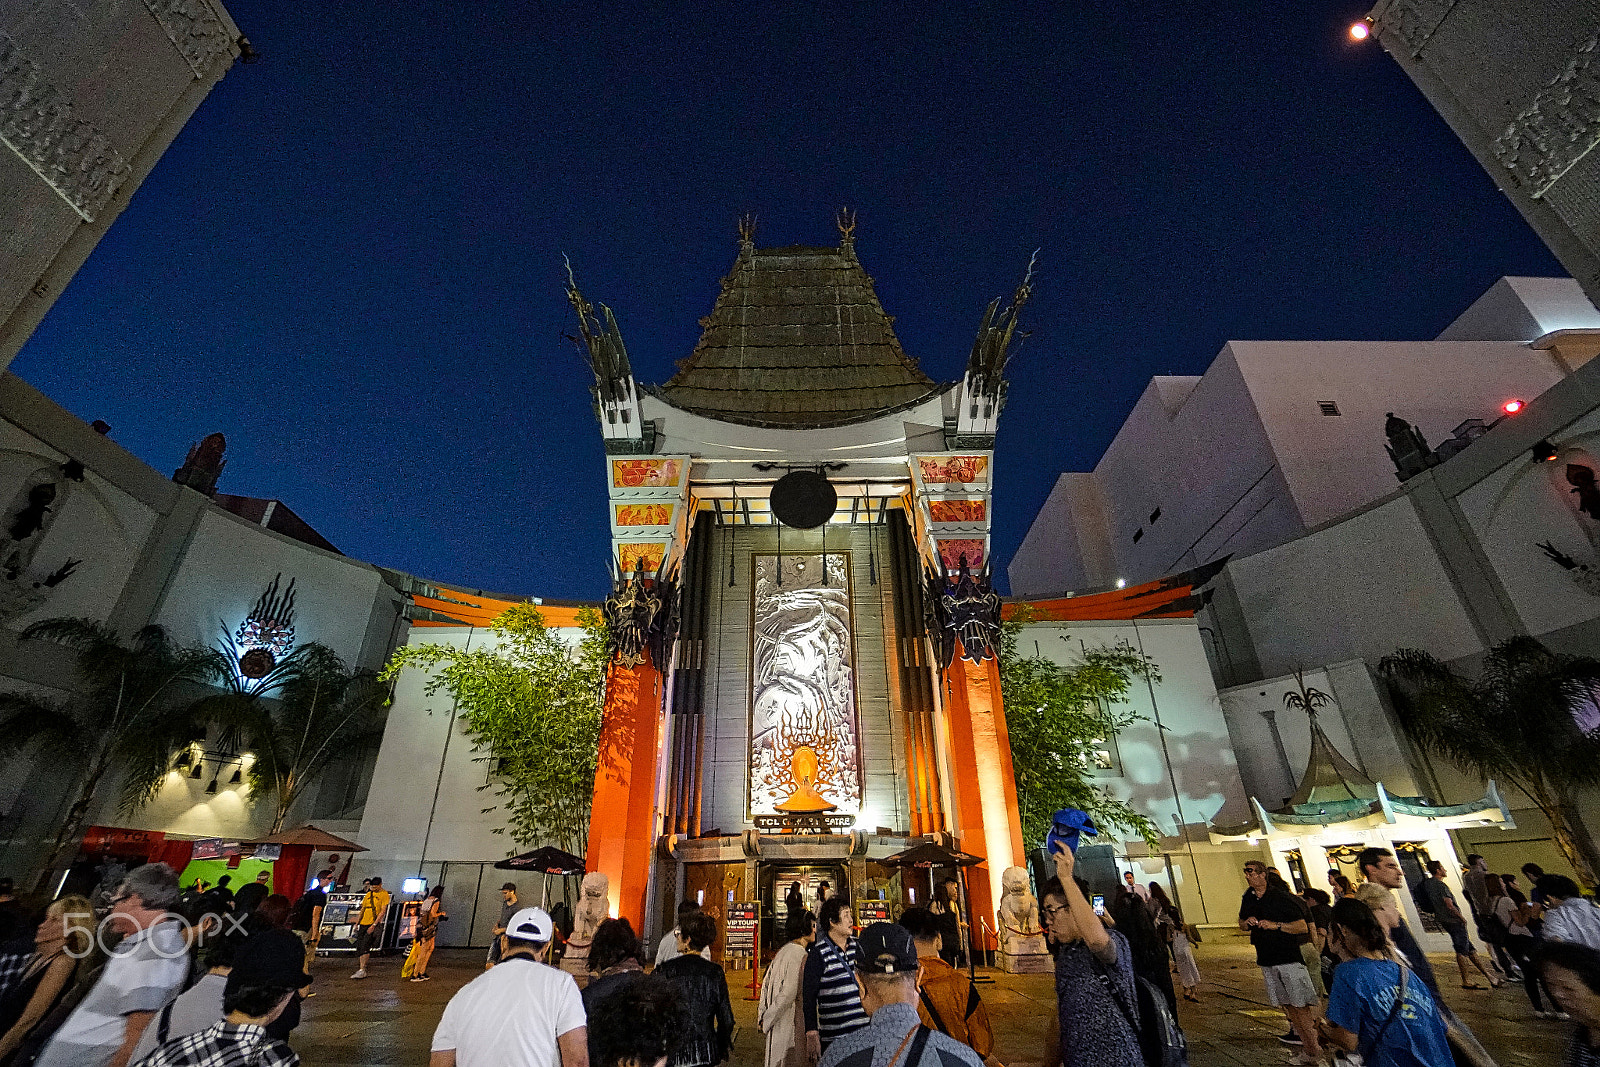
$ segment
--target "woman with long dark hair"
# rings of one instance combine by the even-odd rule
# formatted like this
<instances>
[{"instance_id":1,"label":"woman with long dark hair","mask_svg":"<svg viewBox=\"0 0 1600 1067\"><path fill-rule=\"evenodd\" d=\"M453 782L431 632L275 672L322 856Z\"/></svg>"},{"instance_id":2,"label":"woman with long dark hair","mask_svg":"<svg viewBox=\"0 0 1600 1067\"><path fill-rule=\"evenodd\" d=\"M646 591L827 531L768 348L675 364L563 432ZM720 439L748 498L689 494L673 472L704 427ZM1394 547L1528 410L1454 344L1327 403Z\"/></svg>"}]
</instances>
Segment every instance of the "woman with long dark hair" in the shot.
<instances>
[{"instance_id":1,"label":"woman with long dark hair","mask_svg":"<svg viewBox=\"0 0 1600 1067\"><path fill-rule=\"evenodd\" d=\"M961 930L962 926L959 899L959 882L954 878L948 878L934 885L934 894L930 909L935 917L941 940L940 958L954 968L964 964Z\"/></svg>"},{"instance_id":2,"label":"woman with long dark hair","mask_svg":"<svg viewBox=\"0 0 1600 1067\"><path fill-rule=\"evenodd\" d=\"M414 940L413 969L410 981L419 982L431 980L426 970L435 946L439 921L447 917L442 905L443 885L435 885L420 903Z\"/></svg>"},{"instance_id":3,"label":"woman with long dark hair","mask_svg":"<svg viewBox=\"0 0 1600 1067\"><path fill-rule=\"evenodd\" d=\"M1149 907L1154 917L1157 929L1167 941L1177 967L1178 979L1184 1000L1199 1003L1197 993L1201 978L1180 909L1173 903L1159 884L1153 881L1149 885L1150 898Z\"/></svg>"},{"instance_id":4,"label":"woman with long dark hair","mask_svg":"<svg viewBox=\"0 0 1600 1067\"><path fill-rule=\"evenodd\" d=\"M1356 898L1344 898L1334 904L1329 938L1342 961L1335 971L1325 1018L1317 1022L1323 1041L1347 1052L1358 1052L1369 1067L1453 1067L1454 1061L1447 1039L1445 1021L1426 984L1412 974L1393 949L1381 924L1367 905Z\"/></svg>"},{"instance_id":5,"label":"woman with long dark hair","mask_svg":"<svg viewBox=\"0 0 1600 1067\"><path fill-rule=\"evenodd\" d=\"M1109 911L1116 929L1126 937L1130 948L1134 974L1154 984L1162 993L1172 1011L1176 1016L1176 996L1173 985L1166 942L1159 931L1144 900L1130 887L1122 886L1118 890Z\"/></svg>"},{"instance_id":6,"label":"woman with long dark hair","mask_svg":"<svg viewBox=\"0 0 1600 1067\"><path fill-rule=\"evenodd\" d=\"M1528 925L1529 909L1525 901L1520 903L1508 893L1501 877L1493 874L1485 874L1485 880L1491 921L1497 923L1502 931L1505 950L1521 971L1525 992L1537 1018L1549 1018L1556 1015L1556 1011L1546 1011L1541 996L1542 979L1534 959L1538 943Z\"/></svg>"}]
</instances>

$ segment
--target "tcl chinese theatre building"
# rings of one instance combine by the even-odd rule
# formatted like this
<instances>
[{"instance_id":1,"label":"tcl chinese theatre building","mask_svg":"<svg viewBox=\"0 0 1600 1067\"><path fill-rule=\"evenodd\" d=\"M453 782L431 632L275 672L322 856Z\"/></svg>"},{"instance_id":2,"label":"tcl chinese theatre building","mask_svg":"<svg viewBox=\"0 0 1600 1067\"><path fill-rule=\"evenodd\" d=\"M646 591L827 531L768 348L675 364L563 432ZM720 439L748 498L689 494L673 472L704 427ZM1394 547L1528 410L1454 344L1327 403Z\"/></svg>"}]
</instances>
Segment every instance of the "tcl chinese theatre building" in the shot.
<instances>
[{"instance_id":1,"label":"tcl chinese theatre building","mask_svg":"<svg viewBox=\"0 0 1600 1067\"><path fill-rule=\"evenodd\" d=\"M731 900L762 900L769 915L795 880L813 903L822 881L858 900L884 895L896 905L925 897L927 882L901 878L877 860L930 838L987 859L968 880L971 914L993 917L1002 871L1025 856L995 659L1000 603L987 584L995 427L1005 395L1002 373L1029 283L988 307L961 382L936 384L903 350L854 250L849 221L841 218L839 247L757 249L748 228L697 346L672 379L656 388L636 384L612 314L570 289L595 375L596 406L608 461L613 566L620 580L606 607L615 642L587 862L609 876L612 913L644 917L649 928L668 929L676 902L691 897L720 913Z\"/></svg>"}]
</instances>

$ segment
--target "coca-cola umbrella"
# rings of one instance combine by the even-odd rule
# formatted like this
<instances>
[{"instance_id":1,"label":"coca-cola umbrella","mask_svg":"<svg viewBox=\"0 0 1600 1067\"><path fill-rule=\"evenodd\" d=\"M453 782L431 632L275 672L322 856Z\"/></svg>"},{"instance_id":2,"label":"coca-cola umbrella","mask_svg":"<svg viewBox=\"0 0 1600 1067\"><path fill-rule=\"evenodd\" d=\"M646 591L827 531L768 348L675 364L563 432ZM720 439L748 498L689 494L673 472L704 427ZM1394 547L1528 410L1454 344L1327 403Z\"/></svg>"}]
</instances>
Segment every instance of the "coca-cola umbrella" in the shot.
<instances>
[{"instance_id":1,"label":"coca-cola umbrella","mask_svg":"<svg viewBox=\"0 0 1600 1067\"><path fill-rule=\"evenodd\" d=\"M884 866L907 868L924 868L949 867L964 868L983 863L984 858L946 847L935 842L925 842L880 860ZM969 976L975 976L975 958L973 948L973 926L968 921L968 941ZM964 894L970 902L970 891Z\"/></svg>"},{"instance_id":2,"label":"coca-cola umbrella","mask_svg":"<svg viewBox=\"0 0 1600 1067\"><path fill-rule=\"evenodd\" d=\"M494 868L545 874L542 905L547 905L549 894L549 877L553 875L565 876L585 874L586 869L584 860L552 845L543 847L495 863Z\"/></svg>"}]
</instances>

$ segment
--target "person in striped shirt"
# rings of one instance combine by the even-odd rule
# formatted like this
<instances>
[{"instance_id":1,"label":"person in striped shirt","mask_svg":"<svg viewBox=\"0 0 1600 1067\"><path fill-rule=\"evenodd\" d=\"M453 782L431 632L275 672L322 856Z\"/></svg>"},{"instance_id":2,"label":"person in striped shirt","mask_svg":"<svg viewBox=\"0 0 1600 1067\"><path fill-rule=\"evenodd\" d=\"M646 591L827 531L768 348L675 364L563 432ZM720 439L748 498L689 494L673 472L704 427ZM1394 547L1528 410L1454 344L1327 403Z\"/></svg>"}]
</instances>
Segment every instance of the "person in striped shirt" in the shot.
<instances>
[{"instance_id":1,"label":"person in striped shirt","mask_svg":"<svg viewBox=\"0 0 1600 1067\"><path fill-rule=\"evenodd\" d=\"M805 966L802 994L806 1031L807 1062L815 1066L830 1043L868 1025L869 1019L862 1006L855 975L860 959L859 945L853 934L853 914L847 901L841 897L831 897L822 904L818 920L819 934L810 951Z\"/></svg>"}]
</instances>

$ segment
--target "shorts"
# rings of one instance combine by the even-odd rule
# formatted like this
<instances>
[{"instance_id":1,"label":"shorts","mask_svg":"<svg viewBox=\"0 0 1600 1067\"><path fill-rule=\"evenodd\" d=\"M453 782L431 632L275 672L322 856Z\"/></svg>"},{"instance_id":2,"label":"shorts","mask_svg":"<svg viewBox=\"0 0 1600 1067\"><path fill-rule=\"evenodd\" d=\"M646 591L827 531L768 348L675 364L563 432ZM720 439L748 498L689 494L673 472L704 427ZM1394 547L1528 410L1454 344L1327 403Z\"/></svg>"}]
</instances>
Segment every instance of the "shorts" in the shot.
<instances>
[{"instance_id":1,"label":"shorts","mask_svg":"<svg viewBox=\"0 0 1600 1067\"><path fill-rule=\"evenodd\" d=\"M1468 955L1474 954L1475 950L1469 938L1466 925L1462 924L1447 924L1443 927L1450 937L1453 949L1456 953Z\"/></svg>"},{"instance_id":2,"label":"shorts","mask_svg":"<svg viewBox=\"0 0 1600 1067\"><path fill-rule=\"evenodd\" d=\"M1277 1006L1311 1007L1320 1002L1305 963L1295 962L1261 968L1270 1002Z\"/></svg>"},{"instance_id":3,"label":"shorts","mask_svg":"<svg viewBox=\"0 0 1600 1067\"><path fill-rule=\"evenodd\" d=\"M1322 978L1321 952L1312 943L1305 943L1300 946L1301 955L1314 989L1320 999L1327 995Z\"/></svg>"},{"instance_id":4,"label":"shorts","mask_svg":"<svg viewBox=\"0 0 1600 1067\"><path fill-rule=\"evenodd\" d=\"M364 955L370 952L372 944L376 937L377 929L376 925L360 927L355 939L355 950L357 955Z\"/></svg>"}]
</instances>

